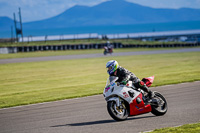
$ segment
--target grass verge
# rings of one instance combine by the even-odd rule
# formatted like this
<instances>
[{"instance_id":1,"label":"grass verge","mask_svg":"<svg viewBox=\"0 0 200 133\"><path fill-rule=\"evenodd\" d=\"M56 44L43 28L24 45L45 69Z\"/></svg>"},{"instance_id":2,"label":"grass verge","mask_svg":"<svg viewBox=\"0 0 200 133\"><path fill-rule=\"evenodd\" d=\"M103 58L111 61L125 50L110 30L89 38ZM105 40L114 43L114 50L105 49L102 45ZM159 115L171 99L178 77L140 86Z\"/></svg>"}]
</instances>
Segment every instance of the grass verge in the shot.
<instances>
[{"instance_id":1,"label":"grass verge","mask_svg":"<svg viewBox=\"0 0 200 133\"><path fill-rule=\"evenodd\" d=\"M73 50L57 51L44 51L32 52L16 53L4 54L0 54L0 59L4 59L19 58L36 57L54 56L69 55L74 55L87 54L91 54L102 53L103 55L103 49L92 49L88 50ZM179 48L122 48L118 49L114 49L114 53L122 52L126 52L143 51L160 50L173 49L181 49Z\"/></svg>"},{"instance_id":2,"label":"grass verge","mask_svg":"<svg viewBox=\"0 0 200 133\"><path fill-rule=\"evenodd\" d=\"M101 94L105 86L105 83L108 76L106 72L105 65L108 60L114 59L118 61L120 65L126 68L136 74L140 79L146 77L154 75L155 79L153 86L157 86L169 84L175 84L185 82L190 82L200 80L200 52L193 52L189 53L181 53L148 55L128 56L115 57L109 56L98 58L55 61L38 62L24 63L2 64L0 66L0 108L10 107L14 106L58 100L93 95L97 94Z\"/></svg>"},{"instance_id":3,"label":"grass verge","mask_svg":"<svg viewBox=\"0 0 200 133\"><path fill-rule=\"evenodd\" d=\"M23 42L13 43L9 42L5 43L0 43L0 47L6 47L23 46L36 46L53 45L65 45L69 44L69 45L86 44L94 44L107 43L107 40L97 39L82 39L78 40L61 40L63 41L57 40L46 41L30 42ZM120 43L125 44L142 45L146 44L151 45L168 44L173 44L175 43L182 44L185 42L167 42L151 41L144 41L129 39L109 39L110 43Z\"/></svg>"},{"instance_id":4,"label":"grass verge","mask_svg":"<svg viewBox=\"0 0 200 133\"><path fill-rule=\"evenodd\" d=\"M148 133L200 133L200 123L196 123L194 124L189 124L183 125L179 127L172 127L168 128L156 129L153 131Z\"/></svg>"}]
</instances>

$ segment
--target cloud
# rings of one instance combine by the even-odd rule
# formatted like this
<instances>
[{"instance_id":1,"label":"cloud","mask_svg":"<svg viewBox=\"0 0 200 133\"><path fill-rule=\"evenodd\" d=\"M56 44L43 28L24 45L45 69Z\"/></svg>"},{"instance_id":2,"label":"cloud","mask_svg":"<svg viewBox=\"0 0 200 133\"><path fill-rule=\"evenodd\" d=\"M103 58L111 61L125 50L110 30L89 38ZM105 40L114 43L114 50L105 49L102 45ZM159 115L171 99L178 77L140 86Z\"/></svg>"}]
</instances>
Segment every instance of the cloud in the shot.
<instances>
[{"instance_id":1,"label":"cloud","mask_svg":"<svg viewBox=\"0 0 200 133\"><path fill-rule=\"evenodd\" d=\"M184 7L192 8L196 8L200 9L200 0L125 0L127 1L140 4L145 6L149 6L155 8L172 8L176 9Z\"/></svg>"}]
</instances>

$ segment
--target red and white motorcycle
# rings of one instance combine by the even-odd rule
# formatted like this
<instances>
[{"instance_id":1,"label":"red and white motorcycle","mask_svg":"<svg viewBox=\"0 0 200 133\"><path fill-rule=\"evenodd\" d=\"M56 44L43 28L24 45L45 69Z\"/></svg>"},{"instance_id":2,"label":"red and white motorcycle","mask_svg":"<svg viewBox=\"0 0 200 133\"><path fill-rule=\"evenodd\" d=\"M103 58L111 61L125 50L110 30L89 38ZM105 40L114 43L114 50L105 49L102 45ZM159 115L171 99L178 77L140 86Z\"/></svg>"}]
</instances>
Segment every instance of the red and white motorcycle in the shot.
<instances>
[{"instance_id":1,"label":"red and white motorcycle","mask_svg":"<svg viewBox=\"0 0 200 133\"><path fill-rule=\"evenodd\" d=\"M167 102L163 96L158 92L154 92L154 96L150 100L147 95L144 91L133 86L131 81L130 81L125 85L121 85L117 83L116 82L118 78L114 77L109 77L111 78L108 78L106 86L104 90L103 94L107 103L107 109L110 115L114 120L121 121L127 119L128 116L134 116L150 112L155 115L158 116L164 115L167 111ZM154 78L154 76L150 77L142 79L149 88L153 82Z\"/></svg>"}]
</instances>

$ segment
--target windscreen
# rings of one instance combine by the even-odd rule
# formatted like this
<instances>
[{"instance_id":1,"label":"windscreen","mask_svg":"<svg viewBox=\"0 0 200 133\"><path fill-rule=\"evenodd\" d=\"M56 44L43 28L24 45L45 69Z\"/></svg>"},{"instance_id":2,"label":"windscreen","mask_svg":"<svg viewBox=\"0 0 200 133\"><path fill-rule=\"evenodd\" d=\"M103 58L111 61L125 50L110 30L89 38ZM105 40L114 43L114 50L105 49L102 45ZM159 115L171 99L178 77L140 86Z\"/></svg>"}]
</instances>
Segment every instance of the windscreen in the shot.
<instances>
[{"instance_id":1,"label":"windscreen","mask_svg":"<svg viewBox=\"0 0 200 133\"><path fill-rule=\"evenodd\" d=\"M119 77L111 76L110 76L107 80L106 86L110 85L111 81L112 83L115 82L118 78Z\"/></svg>"}]
</instances>

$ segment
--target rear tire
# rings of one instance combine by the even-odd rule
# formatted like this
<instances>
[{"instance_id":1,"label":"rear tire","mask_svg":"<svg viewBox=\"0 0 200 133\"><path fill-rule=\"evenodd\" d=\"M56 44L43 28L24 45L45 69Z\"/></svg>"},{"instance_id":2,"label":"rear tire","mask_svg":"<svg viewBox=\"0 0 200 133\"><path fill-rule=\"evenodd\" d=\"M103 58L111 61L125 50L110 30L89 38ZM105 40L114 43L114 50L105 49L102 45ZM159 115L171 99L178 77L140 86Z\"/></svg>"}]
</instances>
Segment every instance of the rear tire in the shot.
<instances>
[{"instance_id":1,"label":"rear tire","mask_svg":"<svg viewBox=\"0 0 200 133\"><path fill-rule=\"evenodd\" d=\"M107 104L107 108L108 112L113 119L117 121L121 121L126 120L128 116L128 112L126 107L125 104L123 106L125 107L121 109L117 109L116 102L114 101L108 101Z\"/></svg>"},{"instance_id":2,"label":"rear tire","mask_svg":"<svg viewBox=\"0 0 200 133\"><path fill-rule=\"evenodd\" d=\"M168 107L167 106L167 102L165 98L159 93L158 92L154 92L155 96L154 98L157 99L159 99L160 102L159 102L158 106L154 105L151 105L152 109L151 113L157 116L161 116L165 114L167 111Z\"/></svg>"}]
</instances>

